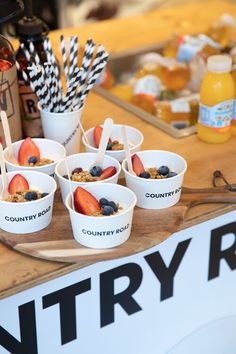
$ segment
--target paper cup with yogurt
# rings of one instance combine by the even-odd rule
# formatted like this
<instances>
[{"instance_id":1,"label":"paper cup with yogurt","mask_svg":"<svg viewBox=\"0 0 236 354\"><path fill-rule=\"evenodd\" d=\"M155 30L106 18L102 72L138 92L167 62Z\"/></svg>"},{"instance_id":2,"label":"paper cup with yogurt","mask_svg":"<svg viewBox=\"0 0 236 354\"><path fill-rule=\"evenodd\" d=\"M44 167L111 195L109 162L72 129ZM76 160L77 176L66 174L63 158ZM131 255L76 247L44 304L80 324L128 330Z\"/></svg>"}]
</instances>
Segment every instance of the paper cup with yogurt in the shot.
<instances>
[{"instance_id":1,"label":"paper cup with yogurt","mask_svg":"<svg viewBox=\"0 0 236 354\"><path fill-rule=\"evenodd\" d=\"M77 242L84 246L92 248L102 249L115 247L125 242L130 237L134 209L136 202L136 196L132 191L125 187L120 185L108 183L102 183L98 184L93 184L82 186L93 195L98 200L101 198L105 198L116 203L118 203L121 208L118 213L108 216L89 216L74 211L71 204L72 202L70 193L67 197L66 202L66 206L69 212L74 237Z\"/></svg>"},{"instance_id":2,"label":"paper cup with yogurt","mask_svg":"<svg viewBox=\"0 0 236 354\"><path fill-rule=\"evenodd\" d=\"M44 136L45 138L54 140L58 142L64 146L68 155L74 154L79 152L80 144L80 122L82 114L82 108L78 110L70 112L64 112L60 113L50 112L43 110L39 104L38 106L41 117L42 124Z\"/></svg>"},{"instance_id":3,"label":"paper cup with yogurt","mask_svg":"<svg viewBox=\"0 0 236 354\"><path fill-rule=\"evenodd\" d=\"M130 145L130 153L132 154L138 151L140 151L144 138L143 139L143 134L137 129L133 127L125 125L128 141ZM83 136L82 140L85 147L86 151L91 152L97 152L98 148L96 148L94 141L93 135L94 131L94 127L85 132L87 139ZM116 140L123 144L122 128L122 124L113 124L111 132L110 137L112 141ZM123 149L121 150L106 150L106 154L116 159L120 162L122 162L125 158L125 150Z\"/></svg>"},{"instance_id":4,"label":"paper cup with yogurt","mask_svg":"<svg viewBox=\"0 0 236 354\"><path fill-rule=\"evenodd\" d=\"M126 184L137 196L137 206L147 209L161 209L170 207L174 205L179 201L181 194L181 190L185 173L187 168L187 164L183 157L175 153L161 150L144 150L137 153L140 158L145 169L153 167L159 168L161 166L169 166L170 171L178 173L173 177L161 179L147 179L136 176L128 172L126 159L122 162L122 168L125 174Z\"/></svg>"},{"instance_id":5,"label":"paper cup with yogurt","mask_svg":"<svg viewBox=\"0 0 236 354\"><path fill-rule=\"evenodd\" d=\"M104 158L103 164L100 168L104 169L110 166L114 166L116 169L116 173L109 178L100 181L90 182L84 182L70 181L62 176L67 175L66 163L65 159L61 160L57 165L55 169L55 173L60 187L61 192L62 200L64 204L67 196L70 191L70 183L73 190L75 187L90 184L107 183L117 183L119 175L121 171L121 166L119 162L115 159L109 156L105 155ZM80 167L84 170L88 171L95 161L97 154L95 153L91 153L85 152L87 153L81 153L72 155L67 157L68 168L70 173L76 168Z\"/></svg>"},{"instance_id":6,"label":"paper cup with yogurt","mask_svg":"<svg viewBox=\"0 0 236 354\"><path fill-rule=\"evenodd\" d=\"M4 151L4 157L6 165L7 171L9 172L13 171L17 171L21 172L22 170L35 171L44 173L54 177L55 169L56 165L61 159L65 158L66 154L65 148L59 143L55 141L47 139L39 138L32 138L32 141L36 144L40 151L40 157L45 158L52 160L54 162L40 166L25 166L17 165L11 162L8 155L8 151L7 147ZM18 154L20 147L24 140L20 140L12 144L13 148L14 155L17 160Z\"/></svg>"},{"instance_id":7,"label":"paper cup with yogurt","mask_svg":"<svg viewBox=\"0 0 236 354\"><path fill-rule=\"evenodd\" d=\"M41 230L45 228L50 224L52 217L53 204L55 191L56 191L56 183L54 179L48 175L40 172L32 171L21 171L20 173L28 182L31 190L35 190L44 193L49 193L45 197L33 201L21 202L19 203L0 200L0 221L1 229L10 233L21 234L33 233ZM18 172L8 172L7 174L8 184ZM0 176L0 191L2 188L2 176Z\"/></svg>"}]
</instances>

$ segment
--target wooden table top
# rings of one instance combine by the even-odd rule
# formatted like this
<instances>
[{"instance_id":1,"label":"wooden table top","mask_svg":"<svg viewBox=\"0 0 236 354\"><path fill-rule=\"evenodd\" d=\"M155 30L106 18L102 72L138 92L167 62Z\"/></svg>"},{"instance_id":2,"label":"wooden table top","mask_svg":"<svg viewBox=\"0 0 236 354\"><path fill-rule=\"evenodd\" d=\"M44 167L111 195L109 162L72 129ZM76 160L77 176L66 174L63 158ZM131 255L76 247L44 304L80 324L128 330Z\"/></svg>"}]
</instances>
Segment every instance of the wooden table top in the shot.
<instances>
[{"instance_id":1,"label":"wooden table top","mask_svg":"<svg viewBox=\"0 0 236 354\"><path fill-rule=\"evenodd\" d=\"M50 34L56 52L59 46L59 37L62 32L66 36L75 34L79 36L80 43L85 43L86 39L91 37L98 43L103 43L109 52L113 53L154 43L167 39L172 32L185 33L198 33L203 31L223 13L227 12L236 17L236 3L223 1L197 1L199 2L168 8L164 8L138 16L96 23L77 28L71 28L55 31ZM142 131L144 135L143 149L164 149L176 152L184 157L189 164L184 183L185 186L197 188L211 186L212 172L217 169L221 170L231 183L236 183L235 159L236 155L236 137L232 137L230 141L224 144L212 145L199 141L196 135L177 140L145 122L128 112L92 92L86 103L83 118L84 129L103 122L106 117L111 116L116 123L125 123L136 127ZM78 268L78 265L45 261L30 257L14 251L3 244L0 244L0 267L1 271L0 286L0 298L6 297ZM185 227L217 213L221 213L222 206L213 206L205 205L191 210ZM225 208L225 212L229 209Z\"/></svg>"}]
</instances>

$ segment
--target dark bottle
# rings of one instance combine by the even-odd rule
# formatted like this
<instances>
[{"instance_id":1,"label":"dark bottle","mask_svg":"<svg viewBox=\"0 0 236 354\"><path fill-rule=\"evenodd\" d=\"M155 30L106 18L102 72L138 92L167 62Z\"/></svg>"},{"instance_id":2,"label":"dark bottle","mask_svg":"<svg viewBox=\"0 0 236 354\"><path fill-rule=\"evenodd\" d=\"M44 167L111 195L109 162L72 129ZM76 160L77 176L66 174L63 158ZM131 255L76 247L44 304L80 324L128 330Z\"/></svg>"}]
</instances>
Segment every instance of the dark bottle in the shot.
<instances>
[{"instance_id":1,"label":"dark bottle","mask_svg":"<svg viewBox=\"0 0 236 354\"><path fill-rule=\"evenodd\" d=\"M15 56L13 48L10 42L4 37L0 35L0 109L6 111L8 119L11 135L13 141L20 140L22 136L21 124L19 107L18 90L17 78L17 74L15 62ZM2 125L0 122L0 141L5 145L3 130Z\"/></svg>"},{"instance_id":2,"label":"dark bottle","mask_svg":"<svg viewBox=\"0 0 236 354\"><path fill-rule=\"evenodd\" d=\"M20 96L20 106L23 134L24 136L37 137L43 137L43 134L40 114L37 107L38 101L37 97L31 89L30 84L24 80L21 70L26 69L29 64L23 51L19 45L19 47L16 53L16 58L20 66L20 70L18 70L19 98ZM29 50L30 42L33 42L35 48L39 56L41 62L46 62L47 60L43 45L43 42L49 31L47 25L40 19L34 16L33 17L31 2L29 1L25 4L26 10L26 14L24 18L19 21L16 26L16 34L20 41L20 44L24 43L25 47Z\"/></svg>"}]
</instances>

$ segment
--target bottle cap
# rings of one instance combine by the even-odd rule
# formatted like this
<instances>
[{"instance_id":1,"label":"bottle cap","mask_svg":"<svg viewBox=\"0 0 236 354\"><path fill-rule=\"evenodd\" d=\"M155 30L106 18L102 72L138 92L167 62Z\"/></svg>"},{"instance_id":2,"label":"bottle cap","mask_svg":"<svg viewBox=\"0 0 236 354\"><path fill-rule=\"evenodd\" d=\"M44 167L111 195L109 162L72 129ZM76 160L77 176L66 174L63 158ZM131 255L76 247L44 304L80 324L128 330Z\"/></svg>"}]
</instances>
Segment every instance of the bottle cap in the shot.
<instances>
[{"instance_id":1,"label":"bottle cap","mask_svg":"<svg viewBox=\"0 0 236 354\"><path fill-rule=\"evenodd\" d=\"M34 16L30 17L32 18L26 17L25 17L17 22L16 27L16 33L20 38L24 38L25 37L26 39L33 36L42 36L46 35L50 31L49 30L46 24L40 19Z\"/></svg>"},{"instance_id":2,"label":"bottle cap","mask_svg":"<svg viewBox=\"0 0 236 354\"><path fill-rule=\"evenodd\" d=\"M207 61L207 68L210 72L221 73L226 73L231 71L232 67L232 59L230 56L226 55L212 55L214 56L210 56Z\"/></svg>"},{"instance_id":3,"label":"bottle cap","mask_svg":"<svg viewBox=\"0 0 236 354\"><path fill-rule=\"evenodd\" d=\"M32 39L31 37L38 37L45 36L48 34L49 30L47 25L40 19L33 15L33 5L32 0L27 0L27 2L25 2L25 16L17 22L16 27L16 34L21 38L19 39L24 39L24 37L27 41L29 38Z\"/></svg>"}]
</instances>

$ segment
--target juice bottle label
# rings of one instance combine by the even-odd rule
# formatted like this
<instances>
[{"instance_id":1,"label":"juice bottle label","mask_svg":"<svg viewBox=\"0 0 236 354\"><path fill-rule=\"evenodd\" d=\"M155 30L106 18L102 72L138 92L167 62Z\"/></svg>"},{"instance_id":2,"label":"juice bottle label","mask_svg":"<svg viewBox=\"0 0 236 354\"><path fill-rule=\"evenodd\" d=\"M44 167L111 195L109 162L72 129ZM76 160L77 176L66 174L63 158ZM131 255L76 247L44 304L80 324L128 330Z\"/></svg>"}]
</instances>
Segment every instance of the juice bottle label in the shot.
<instances>
[{"instance_id":1,"label":"juice bottle label","mask_svg":"<svg viewBox=\"0 0 236 354\"><path fill-rule=\"evenodd\" d=\"M189 102L181 100L182 101L175 100L177 101L173 100L174 101L170 102L171 110L173 113L182 113L180 112L189 113L190 111L190 106Z\"/></svg>"},{"instance_id":2,"label":"juice bottle label","mask_svg":"<svg viewBox=\"0 0 236 354\"><path fill-rule=\"evenodd\" d=\"M199 123L208 127L217 128L225 127L230 126L232 118L233 118L234 100L228 100L211 107L201 104L200 105L199 119Z\"/></svg>"},{"instance_id":3,"label":"juice bottle label","mask_svg":"<svg viewBox=\"0 0 236 354\"><path fill-rule=\"evenodd\" d=\"M236 99L234 99L233 102L233 120L236 121Z\"/></svg>"},{"instance_id":4,"label":"juice bottle label","mask_svg":"<svg viewBox=\"0 0 236 354\"><path fill-rule=\"evenodd\" d=\"M149 95L155 97L156 97L160 94L161 88L161 84L160 79L156 77L153 75L148 75L136 81L134 88L133 94L135 95L146 94L144 95Z\"/></svg>"}]
</instances>

